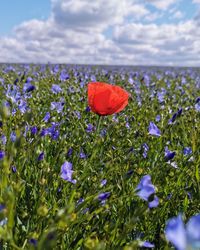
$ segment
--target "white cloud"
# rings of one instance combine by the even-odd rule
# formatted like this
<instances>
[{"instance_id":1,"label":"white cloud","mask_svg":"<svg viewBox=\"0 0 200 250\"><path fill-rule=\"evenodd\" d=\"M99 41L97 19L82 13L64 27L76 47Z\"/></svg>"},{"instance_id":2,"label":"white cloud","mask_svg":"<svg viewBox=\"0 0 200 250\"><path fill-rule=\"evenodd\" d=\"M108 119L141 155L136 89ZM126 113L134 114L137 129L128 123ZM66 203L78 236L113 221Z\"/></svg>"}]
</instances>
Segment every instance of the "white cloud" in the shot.
<instances>
[{"instance_id":1,"label":"white cloud","mask_svg":"<svg viewBox=\"0 0 200 250\"><path fill-rule=\"evenodd\" d=\"M122 22L126 11L126 8L128 4L128 0L108 0L110 1L104 0L98 0L94 1L86 0L67 0L69 1L61 0L53 0L52 4L53 15L55 22L66 27L78 28L76 27L85 28L95 27L99 29L103 28L109 25L117 24Z\"/></svg>"},{"instance_id":2,"label":"white cloud","mask_svg":"<svg viewBox=\"0 0 200 250\"><path fill-rule=\"evenodd\" d=\"M115 42L119 45L124 54L128 54L130 59L131 55L139 55L138 62L140 58L146 59L146 64L155 62L157 64L168 64L173 61L174 65L191 65L193 64L197 66L196 63L200 66L200 58L197 56L200 52L199 41L198 36L200 32L196 25L195 21L188 21L188 22L177 24L160 25L152 24L147 25L135 23L121 26L115 28L114 33L114 38ZM137 56L134 58L137 59Z\"/></svg>"},{"instance_id":3,"label":"white cloud","mask_svg":"<svg viewBox=\"0 0 200 250\"><path fill-rule=\"evenodd\" d=\"M177 2L177 0L147 0L145 1L153 5L157 8L163 10L165 10L169 8L169 7Z\"/></svg>"},{"instance_id":4,"label":"white cloud","mask_svg":"<svg viewBox=\"0 0 200 250\"><path fill-rule=\"evenodd\" d=\"M200 65L200 43L198 38L200 35L200 30L198 26L198 21L200 17L196 16L196 20L192 20L175 24L167 24L159 25L154 23L148 24L141 23L141 20L148 20L152 21L161 16L163 12L159 12L151 13L144 4L140 3L136 0L111 0L107 3L103 0L97 0L93 2L86 0L52 0L52 13L47 21L31 20L23 23L15 28L12 37L5 37L0 39L1 62L39 62L44 63L49 61L53 63L114 64L150 65L154 64L159 65L182 65L195 66ZM170 14L178 16L176 7ZM162 4L162 8L168 7L175 1L171 1L170 5ZM106 36L106 30L110 30L109 36Z\"/></svg>"},{"instance_id":5,"label":"white cloud","mask_svg":"<svg viewBox=\"0 0 200 250\"><path fill-rule=\"evenodd\" d=\"M179 10L175 12L174 11L173 18L178 19L180 19L184 17L184 14L180 11Z\"/></svg>"}]
</instances>

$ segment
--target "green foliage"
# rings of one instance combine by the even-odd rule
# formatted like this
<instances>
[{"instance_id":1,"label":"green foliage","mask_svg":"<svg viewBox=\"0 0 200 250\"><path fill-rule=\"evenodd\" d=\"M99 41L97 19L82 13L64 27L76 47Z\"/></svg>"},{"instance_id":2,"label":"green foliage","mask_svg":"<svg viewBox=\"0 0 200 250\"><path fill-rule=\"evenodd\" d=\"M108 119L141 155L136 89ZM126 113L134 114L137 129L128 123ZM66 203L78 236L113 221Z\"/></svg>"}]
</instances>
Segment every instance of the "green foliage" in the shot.
<instances>
[{"instance_id":1,"label":"green foliage","mask_svg":"<svg viewBox=\"0 0 200 250\"><path fill-rule=\"evenodd\" d=\"M168 244L165 239L164 232L166 221L180 212L184 213L186 219L200 211L200 185L199 180L200 156L200 113L195 110L195 99L200 96L198 72L180 71L173 69L170 74L160 71L149 70L145 72L138 69L137 74L132 73L133 85L128 82L129 74L128 70L123 73L109 69L107 74L103 74L101 68L94 68L89 71L88 67L68 68L69 79L61 81L59 77L62 66L56 74L51 73L52 66L47 66L43 72L39 66L33 66L23 74L19 75L19 71L24 72L24 66L15 65L16 70L5 72L5 64L0 71L0 78L4 79L0 84L0 120L4 124L0 129L0 136L4 135L8 138L5 146L0 140L0 150L5 151L5 157L0 162L0 204L5 206L0 212L0 222L7 220L5 224L0 227L0 249L36 249L41 250L48 249L120 249L129 250L138 249L140 241L149 241L155 243L155 249L168 249ZM87 85L80 87L80 81L88 82L84 75L96 74L96 80L110 82L113 75L112 81L126 89L131 95L127 108L115 116L102 117L99 131L86 132L89 123L97 127L98 119L97 115L86 111L87 105ZM148 203L137 196L135 190L142 177L146 174L150 175L156 188L156 194L159 198L159 207L148 209ZM12 101L6 94L8 86L14 87L14 81L18 78L17 86L24 97L23 88L28 76L33 78L32 83L37 88L25 98L29 108L24 114L17 108L18 104ZM75 185L60 178L61 165L67 160L73 164L73 179L78 180ZM60 134L58 140L53 140L50 135L40 136L42 129L51 127L52 122L60 123L59 128ZM161 129L161 137L155 137L148 134L148 127L151 120ZM175 158L169 162L165 161L164 153L166 145L171 150L176 152ZM50 109L52 102L59 102L62 97L64 105L62 113ZM111 196L106 201L103 206L97 196L103 192L110 192ZM169 119L181 106L183 111L173 124L168 124ZM51 88L54 83L61 85L62 93L52 94ZM157 93L163 88L167 90L162 103L158 101ZM186 147L192 147L192 155L184 155L182 150ZM143 146L145 142L149 148L146 159L143 155L144 151ZM47 111L52 116L47 123L43 119ZM14 130L16 134L16 141L12 142L9 137ZM37 126L38 132L34 136L31 132L32 126ZM149 85L142 79L144 75L149 75ZM44 159L38 162L38 155L44 151ZM79 156L81 150L86 154L86 159ZM107 180L106 186L100 185L103 179ZM71 156L67 153L70 148L74 149ZM101 136L102 129L106 130L105 136ZM183 77L187 78L185 84L181 82ZM161 117L160 121L156 122L156 115ZM84 198L83 202L78 204L79 198ZM69 91L69 87L74 87L74 92ZM177 168L173 167L172 161L177 164ZM16 166L17 172L13 171L12 166ZM5 101L9 102L9 107L5 106ZM80 111L80 118L75 114ZM140 98L141 106L137 99ZM132 174L127 174L132 169ZM12 114L14 108L16 114ZM80 75L73 73L77 71Z\"/></svg>"}]
</instances>

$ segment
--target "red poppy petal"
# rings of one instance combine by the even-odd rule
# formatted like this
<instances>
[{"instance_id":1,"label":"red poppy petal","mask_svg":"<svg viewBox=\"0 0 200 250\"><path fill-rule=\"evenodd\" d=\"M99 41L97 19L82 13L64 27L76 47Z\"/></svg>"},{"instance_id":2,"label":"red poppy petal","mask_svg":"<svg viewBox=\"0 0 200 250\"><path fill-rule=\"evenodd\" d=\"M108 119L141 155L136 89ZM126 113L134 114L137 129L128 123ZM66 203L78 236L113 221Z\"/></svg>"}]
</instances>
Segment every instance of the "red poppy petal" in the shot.
<instances>
[{"instance_id":1,"label":"red poppy petal","mask_svg":"<svg viewBox=\"0 0 200 250\"><path fill-rule=\"evenodd\" d=\"M92 111L100 115L109 115L120 112L128 104L128 100L129 94L124 90L121 87L101 82L96 82L92 83L88 83L88 98L89 106L91 107Z\"/></svg>"}]
</instances>

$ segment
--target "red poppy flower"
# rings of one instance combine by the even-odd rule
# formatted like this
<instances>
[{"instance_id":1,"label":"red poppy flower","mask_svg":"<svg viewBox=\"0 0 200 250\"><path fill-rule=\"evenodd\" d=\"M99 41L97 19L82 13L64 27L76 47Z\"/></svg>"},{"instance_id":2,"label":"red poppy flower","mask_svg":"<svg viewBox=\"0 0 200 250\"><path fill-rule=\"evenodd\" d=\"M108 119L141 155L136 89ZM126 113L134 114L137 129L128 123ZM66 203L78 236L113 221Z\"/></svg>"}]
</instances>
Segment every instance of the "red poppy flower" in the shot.
<instances>
[{"instance_id":1,"label":"red poppy flower","mask_svg":"<svg viewBox=\"0 0 200 250\"><path fill-rule=\"evenodd\" d=\"M111 115L115 113L117 113L121 111L127 106L128 102L129 93L120 87L105 83L101 82L93 82L88 84L88 99L89 105L92 111L97 114L102 116Z\"/></svg>"}]
</instances>

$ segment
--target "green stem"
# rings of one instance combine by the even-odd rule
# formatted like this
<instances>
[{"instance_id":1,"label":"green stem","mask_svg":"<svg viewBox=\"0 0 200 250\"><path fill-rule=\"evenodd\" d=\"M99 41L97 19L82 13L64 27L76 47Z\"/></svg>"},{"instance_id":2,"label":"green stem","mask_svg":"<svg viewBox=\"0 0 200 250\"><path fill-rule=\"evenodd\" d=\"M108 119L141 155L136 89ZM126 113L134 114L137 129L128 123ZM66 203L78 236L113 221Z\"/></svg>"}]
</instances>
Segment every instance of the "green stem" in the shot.
<instances>
[{"instance_id":1,"label":"green stem","mask_svg":"<svg viewBox=\"0 0 200 250\"><path fill-rule=\"evenodd\" d=\"M93 145L93 149L92 154L89 160L85 162L84 166L85 166L89 163L92 162L92 161L96 155L98 150L97 150L96 146L97 146L99 131L100 133L100 126L102 118L102 116L98 116L98 118L97 122L96 131L94 136Z\"/></svg>"},{"instance_id":2,"label":"green stem","mask_svg":"<svg viewBox=\"0 0 200 250\"><path fill-rule=\"evenodd\" d=\"M96 139L100 131L100 126L102 118L102 116L98 116L97 125L95 136L95 141L94 141L96 145Z\"/></svg>"}]
</instances>

